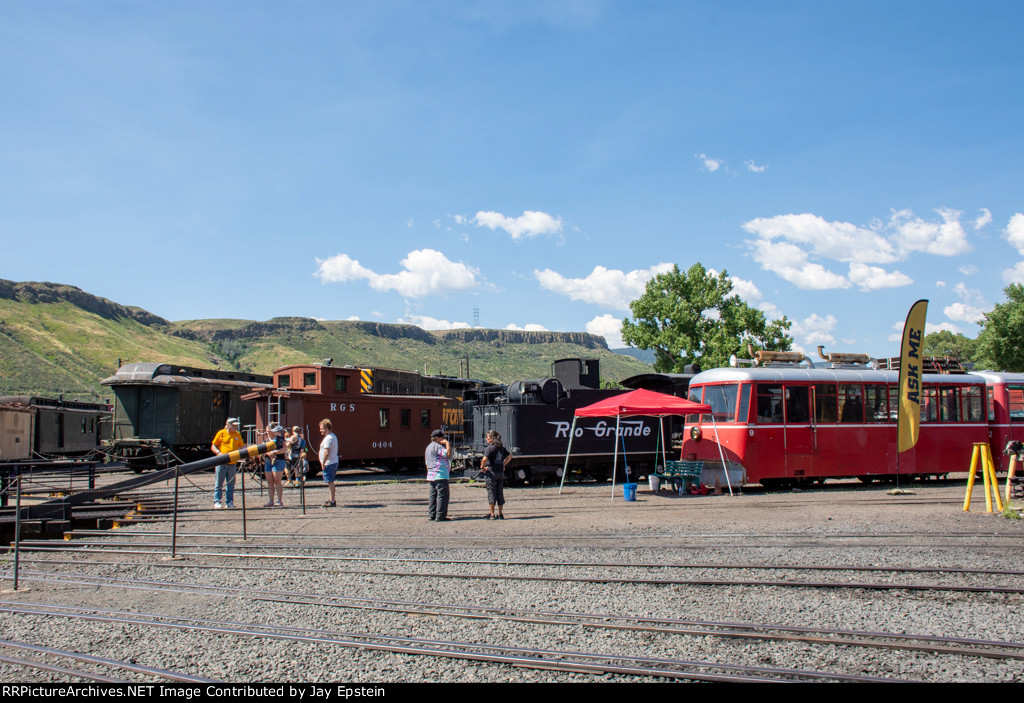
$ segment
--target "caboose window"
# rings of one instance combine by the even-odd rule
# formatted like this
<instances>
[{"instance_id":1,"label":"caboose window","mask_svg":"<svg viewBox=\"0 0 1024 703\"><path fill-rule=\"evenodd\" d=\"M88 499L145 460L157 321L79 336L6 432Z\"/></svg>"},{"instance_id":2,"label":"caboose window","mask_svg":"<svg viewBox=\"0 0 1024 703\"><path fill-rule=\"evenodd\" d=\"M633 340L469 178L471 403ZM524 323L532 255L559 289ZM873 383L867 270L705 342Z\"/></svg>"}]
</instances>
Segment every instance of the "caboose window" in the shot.
<instances>
[{"instance_id":1,"label":"caboose window","mask_svg":"<svg viewBox=\"0 0 1024 703\"><path fill-rule=\"evenodd\" d=\"M781 424L783 420L783 401L782 386L778 384L772 384L758 383L757 388L757 422L763 424Z\"/></svg>"},{"instance_id":2,"label":"caboose window","mask_svg":"<svg viewBox=\"0 0 1024 703\"><path fill-rule=\"evenodd\" d=\"M317 382L316 373L312 372L313 373L303 373L303 383L304 387L316 386Z\"/></svg>"},{"instance_id":3,"label":"caboose window","mask_svg":"<svg viewBox=\"0 0 1024 703\"><path fill-rule=\"evenodd\" d=\"M427 428L431 427L430 416L430 409L421 409L421 428Z\"/></svg>"},{"instance_id":4,"label":"caboose window","mask_svg":"<svg viewBox=\"0 0 1024 703\"><path fill-rule=\"evenodd\" d=\"M291 380L290 375L286 374L282 374L277 377L277 388L289 388Z\"/></svg>"},{"instance_id":5,"label":"caboose window","mask_svg":"<svg viewBox=\"0 0 1024 703\"><path fill-rule=\"evenodd\" d=\"M407 429L411 427L411 409L403 409L400 411L401 417L401 427Z\"/></svg>"},{"instance_id":6,"label":"caboose window","mask_svg":"<svg viewBox=\"0 0 1024 703\"><path fill-rule=\"evenodd\" d=\"M339 374L335 376L335 392L347 392L347 376Z\"/></svg>"},{"instance_id":7,"label":"caboose window","mask_svg":"<svg viewBox=\"0 0 1024 703\"><path fill-rule=\"evenodd\" d=\"M390 418L390 409L386 408L380 408L379 411L379 426L382 428L386 428L389 426Z\"/></svg>"}]
</instances>

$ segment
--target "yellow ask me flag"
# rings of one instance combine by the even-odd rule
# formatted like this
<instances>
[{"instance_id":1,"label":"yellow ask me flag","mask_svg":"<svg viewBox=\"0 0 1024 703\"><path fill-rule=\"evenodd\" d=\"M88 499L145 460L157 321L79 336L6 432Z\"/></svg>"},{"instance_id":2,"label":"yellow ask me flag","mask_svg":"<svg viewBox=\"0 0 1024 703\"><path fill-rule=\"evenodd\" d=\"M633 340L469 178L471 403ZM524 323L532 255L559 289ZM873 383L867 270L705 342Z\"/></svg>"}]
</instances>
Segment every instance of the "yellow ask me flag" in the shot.
<instances>
[{"instance_id":1,"label":"yellow ask me flag","mask_svg":"<svg viewBox=\"0 0 1024 703\"><path fill-rule=\"evenodd\" d=\"M918 300L911 308L907 316L902 337L899 380L898 427L898 451L903 452L913 448L918 441L920 422L920 409L922 386L921 348L923 344L927 304L928 300Z\"/></svg>"}]
</instances>

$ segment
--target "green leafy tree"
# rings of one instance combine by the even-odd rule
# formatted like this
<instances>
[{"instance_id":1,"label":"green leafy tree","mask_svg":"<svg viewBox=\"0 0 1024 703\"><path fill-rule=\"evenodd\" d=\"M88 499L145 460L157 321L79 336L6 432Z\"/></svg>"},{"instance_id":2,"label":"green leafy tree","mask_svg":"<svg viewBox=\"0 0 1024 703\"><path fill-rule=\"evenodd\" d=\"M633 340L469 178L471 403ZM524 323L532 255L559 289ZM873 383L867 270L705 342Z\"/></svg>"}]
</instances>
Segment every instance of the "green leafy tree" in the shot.
<instances>
[{"instance_id":1,"label":"green leafy tree","mask_svg":"<svg viewBox=\"0 0 1024 703\"><path fill-rule=\"evenodd\" d=\"M922 355L936 357L953 357L965 361L974 361L978 345L978 340L969 338L962 334L951 332L947 330L927 334L924 339L922 347Z\"/></svg>"},{"instance_id":2,"label":"green leafy tree","mask_svg":"<svg viewBox=\"0 0 1024 703\"><path fill-rule=\"evenodd\" d=\"M985 315L982 324L983 328L978 338L978 345L976 353L976 368L984 368L1014 372L1024 371L1024 287L1020 284L1012 284L1003 289L1008 301L996 305L993 310Z\"/></svg>"},{"instance_id":3,"label":"green leafy tree","mask_svg":"<svg viewBox=\"0 0 1024 703\"><path fill-rule=\"evenodd\" d=\"M644 294L629 305L634 319L626 318L622 323L622 337L626 342L641 349L652 349L657 357L653 368L660 372L681 372L686 364L697 362L705 369L727 365L730 355L747 356L746 349L748 342L759 349L782 351L789 350L793 340L788 334L791 324L786 317L769 323L762 312L751 307L732 292L733 286L725 270L715 276L699 263L695 264L685 274L674 265L672 271L655 276L648 283Z\"/></svg>"}]
</instances>

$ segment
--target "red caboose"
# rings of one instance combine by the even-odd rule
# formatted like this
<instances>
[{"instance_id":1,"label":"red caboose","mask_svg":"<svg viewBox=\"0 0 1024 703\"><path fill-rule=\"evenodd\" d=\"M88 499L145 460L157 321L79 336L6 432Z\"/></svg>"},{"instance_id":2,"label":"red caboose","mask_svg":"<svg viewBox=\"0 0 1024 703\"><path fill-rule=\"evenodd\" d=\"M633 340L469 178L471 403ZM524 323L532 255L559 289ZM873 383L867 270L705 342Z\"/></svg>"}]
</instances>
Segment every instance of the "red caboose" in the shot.
<instances>
[{"instance_id":1,"label":"red caboose","mask_svg":"<svg viewBox=\"0 0 1024 703\"><path fill-rule=\"evenodd\" d=\"M319 466L317 455L321 439L318 423L325 418L330 419L339 441L342 466L378 465L393 468L419 468L432 431L438 427L457 435L462 429L462 409L457 400L445 396L419 393L425 384L417 383L418 373L346 366L336 367L325 364L287 365L274 371L272 388L255 392L244 397L256 401L257 414L256 427L258 441L264 441L267 426L279 423L289 430L296 425L302 427L311 451L307 454L311 466ZM386 390L391 392L377 392L374 386L374 372L389 379ZM399 375L407 376L408 383L394 384L389 381Z\"/></svg>"}]
</instances>

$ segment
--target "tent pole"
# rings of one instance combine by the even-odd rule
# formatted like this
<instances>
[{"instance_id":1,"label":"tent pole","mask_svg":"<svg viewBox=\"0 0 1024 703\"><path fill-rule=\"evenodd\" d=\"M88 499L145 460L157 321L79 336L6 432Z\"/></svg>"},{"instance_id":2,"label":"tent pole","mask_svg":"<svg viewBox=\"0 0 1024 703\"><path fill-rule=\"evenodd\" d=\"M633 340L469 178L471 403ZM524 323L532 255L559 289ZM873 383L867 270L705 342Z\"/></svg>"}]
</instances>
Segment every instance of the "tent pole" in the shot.
<instances>
[{"instance_id":1,"label":"tent pole","mask_svg":"<svg viewBox=\"0 0 1024 703\"><path fill-rule=\"evenodd\" d=\"M715 437L723 467L723 472L725 475L730 496L734 496L726 464L717 429L717 425L713 413L711 415L713 427L715 433Z\"/></svg>"},{"instance_id":2,"label":"tent pole","mask_svg":"<svg viewBox=\"0 0 1024 703\"><path fill-rule=\"evenodd\" d=\"M613 464L612 487L611 499L614 501L616 484L615 479L617 471L619 429L621 420L621 415L616 414L616 429L614 441L614 455Z\"/></svg>"},{"instance_id":3,"label":"tent pole","mask_svg":"<svg viewBox=\"0 0 1024 703\"><path fill-rule=\"evenodd\" d=\"M563 473L558 494L561 494L568 470L568 463L571 452L571 448L574 436L574 432L576 425L577 418L574 416L570 432L569 440L565 462L563 469Z\"/></svg>"}]
</instances>

